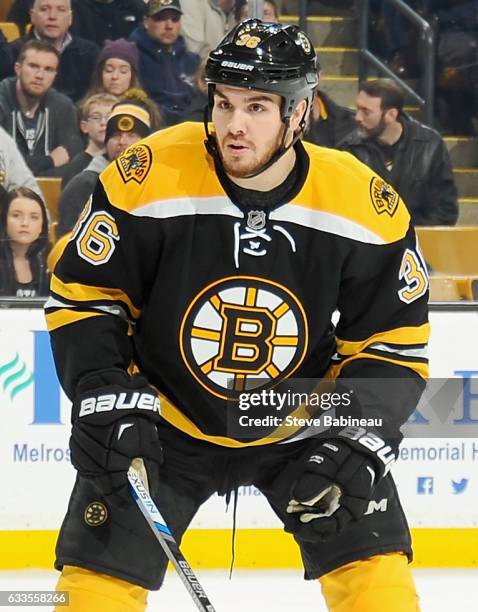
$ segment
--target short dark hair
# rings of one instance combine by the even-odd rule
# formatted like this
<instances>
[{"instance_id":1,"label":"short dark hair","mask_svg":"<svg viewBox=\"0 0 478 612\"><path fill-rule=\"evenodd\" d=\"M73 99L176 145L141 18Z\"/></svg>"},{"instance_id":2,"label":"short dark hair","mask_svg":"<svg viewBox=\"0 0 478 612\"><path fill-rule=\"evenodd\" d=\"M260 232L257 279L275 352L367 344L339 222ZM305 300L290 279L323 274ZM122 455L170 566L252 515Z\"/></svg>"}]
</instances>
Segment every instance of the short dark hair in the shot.
<instances>
[{"instance_id":1,"label":"short dark hair","mask_svg":"<svg viewBox=\"0 0 478 612\"><path fill-rule=\"evenodd\" d=\"M27 42L21 47L17 62L21 64L25 60L26 54L29 50L34 50L40 52L45 52L54 54L57 58L59 64L60 60L60 53L54 45L47 41L43 40L32 39Z\"/></svg>"},{"instance_id":2,"label":"short dark hair","mask_svg":"<svg viewBox=\"0 0 478 612\"><path fill-rule=\"evenodd\" d=\"M380 98L382 110L386 111L393 108L398 110L399 115L402 113L404 104L404 95L402 90L394 80L387 78L380 78L359 83L359 92L363 92L369 96Z\"/></svg>"}]
</instances>

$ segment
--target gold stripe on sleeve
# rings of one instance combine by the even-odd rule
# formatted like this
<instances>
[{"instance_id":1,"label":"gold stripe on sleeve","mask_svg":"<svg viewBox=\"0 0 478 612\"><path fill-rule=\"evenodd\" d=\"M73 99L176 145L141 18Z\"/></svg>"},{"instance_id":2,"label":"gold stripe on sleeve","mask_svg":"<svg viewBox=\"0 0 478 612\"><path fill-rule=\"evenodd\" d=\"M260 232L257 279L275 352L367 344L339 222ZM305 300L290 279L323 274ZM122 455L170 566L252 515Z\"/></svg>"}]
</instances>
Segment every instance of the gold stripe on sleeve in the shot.
<instances>
[{"instance_id":1,"label":"gold stripe on sleeve","mask_svg":"<svg viewBox=\"0 0 478 612\"><path fill-rule=\"evenodd\" d=\"M64 326L89 318L99 316L106 316L105 314L97 312L89 312L79 311L75 309L60 309L46 314L47 328L49 332Z\"/></svg>"},{"instance_id":2,"label":"gold stripe on sleeve","mask_svg":"<svg viewBox=\"0 0 478 612\"><path fill-rule=\"evenodd\" d=\"M407 327L397 328L386 331L382 331L366 339L358 341L350 341L337 338L337 352L343 355L354 355L363 351L366 347L378 342L385 344L389 343L401 345L405 346L410 345L414 345L427 344L429 339L430 331L430 327L429 322L417 327Z\"/></svg>"}]
</instances>

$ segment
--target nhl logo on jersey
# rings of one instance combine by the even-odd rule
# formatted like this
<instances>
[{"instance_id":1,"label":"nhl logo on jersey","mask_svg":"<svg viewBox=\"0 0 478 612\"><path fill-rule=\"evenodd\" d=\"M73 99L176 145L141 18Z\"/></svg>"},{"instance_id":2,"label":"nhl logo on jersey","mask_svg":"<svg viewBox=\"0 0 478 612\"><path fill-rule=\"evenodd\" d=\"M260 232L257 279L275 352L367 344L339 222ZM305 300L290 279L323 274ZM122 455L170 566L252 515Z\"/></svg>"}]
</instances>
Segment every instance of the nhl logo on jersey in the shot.
<instances>
[{"instance_id":1,"label":"nhl logo on jersey","mask_svg":"<svg viewBox=\"0 0 478 612\"><path fill-rule=\"evenodd\" d=\"M126 150L116 161L116 165L121 176L124 182L127 183L131 181L135 181L139 184L143 182L147 175L152 165L152 154L151 149L146 145L140 144L138 145L134 145Z\"/></svg>"},{"instance_id":2,"label":"nhl logo on jersey","mask_svg":"<svg viewBox=\"0 0 478 612\"><path fill-rule=\"evenodd\" d=\"M96 501L89 504L85 510L84 515L84 520L87 525L92 527L96 527L101 525L105 523L108 517L108 511L105 505L100 502Z\"/></svg>"},{"instance_id":3,"label":"nhl logo on jersey","mask_svg":"<svg viewBox=\"0 0 478 612\"><path fill-rule=\"evenodd\" d=\"M375 177L371 180L370 187L370 196L375 209L378 214L386 213L392 217L396 212L400 199L398 193L394 190L392 186L387 183L380 177Z\"/></svg>"},{"instance_id":4,"label":"nhl logo on jersey","mask_svg":"<svg viewBox=\"0 0 478 612\"><path fill-rule=\"evenodd\" d=\"M237 400L240 394L249 390L267 386L291 375L301 364L306 353L308 342L308 327L305 312L299 300L286 287L265 279L249 276L235 276L219 280L205 288L193 299L183 318L180 334L181 353L187 368L200 385L215 396L227 400Z\"/></svg>"},{"instance_id":5,"label":"nhl logo on jersey","mask_svg":"<svg viewBox=\"0 0 478 612\"><path fill-rule=\"evenodd\" d=\"M264 228L266 224L266 215L264 211L260 210L250 210L247 215L247 227L253 230L260 230Z\"/></svg>"}]
</instances>

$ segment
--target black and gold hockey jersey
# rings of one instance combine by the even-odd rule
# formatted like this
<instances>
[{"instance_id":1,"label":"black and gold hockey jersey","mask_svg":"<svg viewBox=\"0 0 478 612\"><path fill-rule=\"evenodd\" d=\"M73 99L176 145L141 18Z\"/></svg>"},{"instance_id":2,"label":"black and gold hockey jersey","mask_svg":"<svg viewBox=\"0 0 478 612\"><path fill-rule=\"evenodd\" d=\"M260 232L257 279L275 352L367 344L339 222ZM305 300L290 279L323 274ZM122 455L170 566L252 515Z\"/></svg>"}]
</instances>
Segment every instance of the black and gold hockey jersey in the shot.
<instances>
[{"instance_id":1,"label":"black and gold hockey jersey","mask_svg":"<svg viewBox=\"0 0 478 612\"><path fill-rule=\"evenodd\" d=\"M108 368L139 369L162 396L162 416L173 426L194 437L225 446L271 443L270 436L243 442L228 433L227 416L243 391L287 378L346 377L412 377L420 390L427 375L426 345L428 338L427 305L428 285L426 267L419 250L406 206L389 185L349 154L304 143L296 145L309 165L305 179L291 200L274 207L241 207L231 200L204 146L203 126L189 123L158 132L130 148L101 174L95 193L85 208L53 274L46 314L58 373L67 394L72 398L79 378L93 371ZM419 392L370 397L370 414L388 415L399 427L414 409ZM335 333L331 322L334 311L341 313ZM290 427L284 437L293 437Z\"/></svg>"}]
</instances>

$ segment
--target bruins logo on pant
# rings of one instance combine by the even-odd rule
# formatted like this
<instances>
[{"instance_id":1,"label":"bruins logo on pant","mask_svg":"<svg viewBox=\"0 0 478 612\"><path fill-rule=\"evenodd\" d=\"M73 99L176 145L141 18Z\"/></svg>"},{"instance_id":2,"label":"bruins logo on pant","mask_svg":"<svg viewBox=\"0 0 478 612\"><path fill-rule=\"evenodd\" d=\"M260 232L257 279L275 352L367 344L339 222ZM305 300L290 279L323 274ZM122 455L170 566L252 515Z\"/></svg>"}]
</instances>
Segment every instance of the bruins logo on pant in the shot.
<instances>
[{"instance_id":1,"label":"bruins logo on pant","mask_svg":"<svg viewBox=\"0 0 478 612\"><path fill-rule=\"evenodd\" d=\"M308 329L306 316L302 305L292 292L277 283L250 276L235 276L219 280L202 290L193 300L183 318L180 334L181 354L189 370L199 383L215 396L228 400L236 400L243 391L261 387L289 376L298 368L304 357L308 342Z\"/></svg>"},{"instance_id":2,"label":"bruins logo on pant","mask_svg":"<svg viewBox=\"0 0 478 612\"><path fill-rule=\"evenodd\" d=\"M96 527L101 525L105 523L108 517L108 511L106 506L100 502L96 501L89 504L85 510L84 515L84 519L86 524L92 527Z\"/></svg>"}]
</instances>

